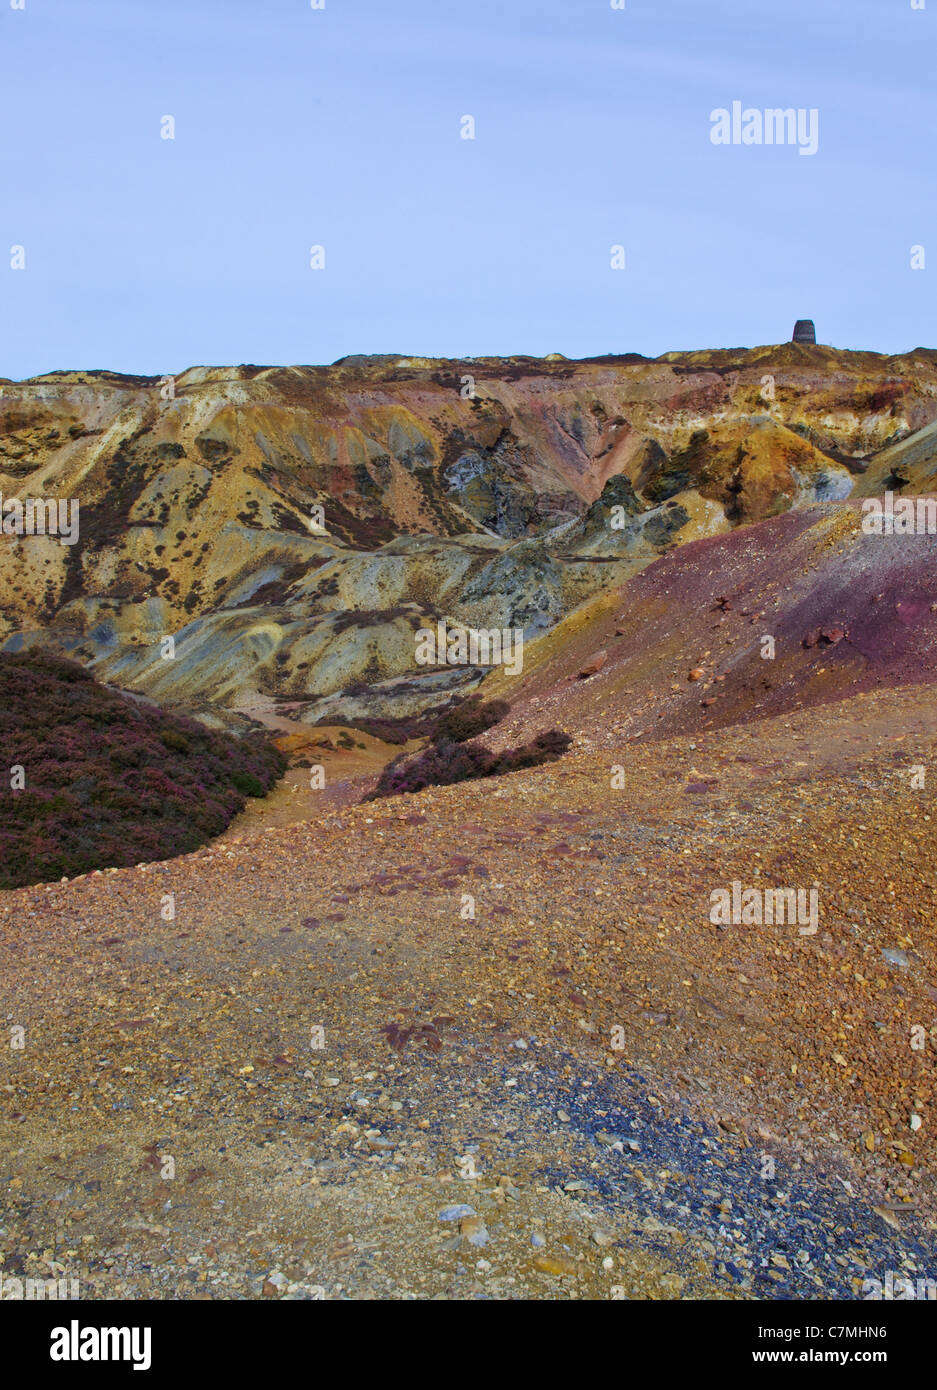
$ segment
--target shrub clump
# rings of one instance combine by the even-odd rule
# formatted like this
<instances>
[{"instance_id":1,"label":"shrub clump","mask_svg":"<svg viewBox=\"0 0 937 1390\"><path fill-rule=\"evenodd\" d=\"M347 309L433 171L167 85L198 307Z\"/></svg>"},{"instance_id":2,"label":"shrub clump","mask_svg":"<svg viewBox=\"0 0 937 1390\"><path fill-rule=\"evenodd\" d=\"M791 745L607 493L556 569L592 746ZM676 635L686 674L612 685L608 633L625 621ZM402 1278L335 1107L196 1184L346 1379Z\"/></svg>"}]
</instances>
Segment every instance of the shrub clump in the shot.
<instances>
[{"instance_id":1,"label":"shrub clump","mask_svg":"<svg viewBox=\"0 0 937 1390\"><path fill-rule=\"evenodd\" d=\"M357 717L341 721L347 728L357 730L387 743L400 745L413 740L426 738L433 742L464 742L478 736L503 720L510 712L511 706L504 700L483 701L479 695L472 695L457 704L440 711L438 707L415 716L389 717ZM316 722L322 726L334 722L326 716ZM356 688L350 688L346 693L358 693Z\"/></svg>"},{"instance_id":2,"label":"shrub clump","mask_svg":"<svg viewBox=\"0 0 937 1390\"><path fill-rule=\"evenodd\" d=\"M503 720L510 712L511 706L504 700L484 701L477 694L468 698L436 719L430 732L430 741L436 744L447 743L463 743L476 738Z\"/></svg>"},{"instance_id":3,"label":"shrub clump","mask_svg":"<svg viewBox=\"0 0 937 1390\"><path fill-rule=\"evenodd\" d=\"M0 654L0 885L7 889L95 870L169 858L195 849L223 831L244 805L246 796L265 796L286 768L286 759L275 747L252 735L241 739L137 702L101 685L82 666L37 650L22 654ZM24 787L13 790L10 770L22 766Z\"/></svg>"},{"instance_id":4,"label":"shrub clump","mask_svg":"<svg viewBox=\"0 0 937 1390\"><path fill-rule=\"evenodd\" d=\"M440 741L413 756L399 755L385 767L374 790L364 800L369 801L388 796L416 792L433 785L448 785L469 780L508 773L554 761L567 751L573 741L568 734L554 729L541 734L528 744L497 754L479 743Z\"/></svg>"}]
</instances>

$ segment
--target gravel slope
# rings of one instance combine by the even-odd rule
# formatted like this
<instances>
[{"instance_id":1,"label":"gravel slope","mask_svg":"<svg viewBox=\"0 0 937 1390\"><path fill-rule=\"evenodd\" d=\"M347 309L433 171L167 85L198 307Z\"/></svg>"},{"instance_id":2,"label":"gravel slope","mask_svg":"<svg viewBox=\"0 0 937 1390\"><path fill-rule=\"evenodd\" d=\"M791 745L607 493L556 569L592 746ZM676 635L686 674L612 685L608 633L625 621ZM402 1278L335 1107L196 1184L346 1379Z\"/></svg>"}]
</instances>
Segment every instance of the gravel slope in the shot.
<instances>
[{"instance_id":1,"label":"gravel slope","mask_svg":"<svg viewBox=\"0 0 937 1390\"><path fill-rule=\"evenodd\" d=\"M25 1028L25 1046L6 1051L1 1094L3 1277L77 1274L84 1297L857 1297L863 1279L894 1272L934 1276L935 784L912 790L908 767L932 761L937 711L925 685L681 739L571 756L548 768L327 813L320 818L228 839L182 859L0 894L0 977L6 1026ZM820 886L821 928L713 926L708 894L735 879L755 883ZM624 789L610 788L611 765L624 768ZM910 1047L912 1027L923 1029L924 1050ZM172 893L175 919L160 916Z\"/></svg>"}]
</instances>

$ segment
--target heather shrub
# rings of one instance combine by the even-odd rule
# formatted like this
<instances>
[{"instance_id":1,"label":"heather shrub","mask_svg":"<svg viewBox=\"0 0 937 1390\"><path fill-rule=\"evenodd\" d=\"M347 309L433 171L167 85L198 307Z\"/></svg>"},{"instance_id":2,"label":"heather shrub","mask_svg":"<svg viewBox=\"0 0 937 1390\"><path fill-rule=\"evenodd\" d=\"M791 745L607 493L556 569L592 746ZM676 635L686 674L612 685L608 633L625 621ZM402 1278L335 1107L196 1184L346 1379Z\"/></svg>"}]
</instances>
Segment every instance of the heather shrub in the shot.
<instances>
[{"instance_id":1,"label":"heather shrub","mask_svg":"<svg viewBox=\"0 0 937 1390\"><path fill-rule=\"evenodd\" d=\"M374 790L364 799L368 801L388 796L416 792L433 785L449 785L463 781L503 774L553 761L567 751L572 741L569 735L557 730L550 730L534 739L530 744L497 754L478 743L438 742L412 756L400 755L385 767Z\"/></svg>"},{"instance_id":2,"label":"heather shrub","mask_svg":"<svg viewBox=\"0 0 937 1390\"><path fill-rule=\"evenodd\" d=\"M437 718L430 733L431 741L435 743L462 743L474 739L504 719L510 712L511 707L506 701L498 700L485 702L477 695L469 697L458 705Z\"/></svg>"},{"instance_id":3,"label":"heather shrub","mask_svg":"<svg viewBox=\"0 0 937 1390\"><path fill-rule=\"evenodd\" d=\"M413 740L426 738L433 742L448 742L461 743L477 737L505 718L512 707L504 700L484 701L477 695L472 695L456 704L441 710L438 706L419 715L392 717L355 717L342 721L347 728L357 730L387 743L400 745ZM333 722L327 715L316 722L322 726ZM350 687L346 693L358 693L358 687Z\"/></svg>"},{"instance_id":4,"label":"heather shrub","mask_svg":"<svg viewBox=\"0 0 937 1390\"><path fill-rule=\"evenodd\" d=\"M401 745L413 739L426 736L431 723L423 717L411 717L354 717L340 721L346 729L359 731L383 742L395 745ZM334 718L326 716L316 721L315 727L334 725L336 722Z\"/></svg>"},{"instance_id":5,"label":"heather shrub","mask_svg":"<svg viewBox=\"0 0 937 1390\"><path fill-rule=\"evenodd\" d=\"M537 736L531 743L506 752L499 757L497 772L515 771L523 768L536 766L548 761L553 761L566 753L572 742L571 736L561 731L553 729Z\"/></svg>"},{"instance_id":6,"label":"heather shrub","mask_svg":"<svg viewBox=\"0 0 937 1390\"><path fill-rule=\"evenodd\" d=\"M276 748L253 736L237 738L132 700L95 682L88 671L74 663L38 651L14 655L0 653L0 887L7 888L83 873L95 868L163 859L194 850L223 831L244 805L246 796L264 796L286 768L286 760ZM10 769L19 764L24 768L25 788L12 790Z\"/></svg>"},{"instance_id":7,"label":"heather shrub","mask_svg":"<svg viewBox=\"0 0 937 1390\"><path fill-rule=\"evenodd\" d=\"M265 796L265 788L254 774L249 772L237 772L232 775L232 780L236 788L246 796L257 798Z\"/></svg>"}]
</instances>

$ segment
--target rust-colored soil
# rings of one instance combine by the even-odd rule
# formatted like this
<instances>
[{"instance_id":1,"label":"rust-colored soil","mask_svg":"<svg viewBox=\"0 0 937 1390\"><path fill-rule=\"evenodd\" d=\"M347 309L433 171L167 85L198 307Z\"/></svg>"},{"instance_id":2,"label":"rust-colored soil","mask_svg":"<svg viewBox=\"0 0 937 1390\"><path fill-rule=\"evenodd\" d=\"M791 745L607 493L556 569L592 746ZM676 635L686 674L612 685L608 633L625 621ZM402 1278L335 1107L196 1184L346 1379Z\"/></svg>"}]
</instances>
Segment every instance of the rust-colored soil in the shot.
<instances>
[{"instance_id":1,"label":"rust-colored soil","mask_svg":"<svg viewBox=\"0 0 937 1390\"><path fill-rule=\"evenodd\" d=\"M931 687L916 685L739 727L573 755L548 768L354 808L218 844L180 860L3 894L0 904L0 969L6 1025L25 1028L25 1046L8 1051L2 1082L4 1275L41 1274L54 1262L81 1277L84 1296L492 1297L851 1297L886 1270L934 1270L935 782L915 787L911 768L933 765L937 720ZM819 886L820 928L713 926L709 892L732 883Z\"/></svg>"}]
</instances>

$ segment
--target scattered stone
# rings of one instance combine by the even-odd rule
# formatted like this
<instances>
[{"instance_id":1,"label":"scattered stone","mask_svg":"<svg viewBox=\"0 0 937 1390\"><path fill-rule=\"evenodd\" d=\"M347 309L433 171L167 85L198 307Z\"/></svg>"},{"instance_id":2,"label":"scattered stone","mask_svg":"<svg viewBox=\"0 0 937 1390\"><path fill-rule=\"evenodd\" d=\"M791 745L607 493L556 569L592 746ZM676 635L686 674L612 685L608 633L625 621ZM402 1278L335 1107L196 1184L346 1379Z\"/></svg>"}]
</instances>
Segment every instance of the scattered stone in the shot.
<instances>
[{"instance_id":1,"label":"scattered stone","mask_svg":"<svg viewBox=\"0 0 937 1390\"><path fill-rule=\"evenodd\" d=\"M575 1261L569 1257L557 1255L540 1255L533 1262L533 1267L540 1272L555 1276L571 1275L577 1273L577 1266Z\"/></svg>"},{"instance_id":2,"label":"scattered stone","mask_svg":"<svg viewBox=\"0 0 937 1390\"><path fill-rule=\"evenodd\" d=\"M473 1247L483 1247L488 1244L489 1234L483 1219L476 1215L462 1217L459 1224L459 1232Z\"/></svg>"},{"instance_id":3,"label":"scattered stone","mask_svg":"<svg viewBox=\"0 0 937 1390\"><path fill-rule=\"evenodd\" d=\"M578 671L578 679L587 679L600 671L606 663L607 659L607 651L603 649L598 652Z\"/></svg>"},{"instance_id":4,"label":"scattered stone","mask_svg":"<svg viewBox=\"0 0 937 1390\"><path fill-rule=\"evenodd\" d=\"M446 1208L439 1212L437 1219L442 1222L448 1222L459 1221L476 1216L477 1214L474 1208L467 1204L457 1204Z\"/></svg>"}]
</instances>

